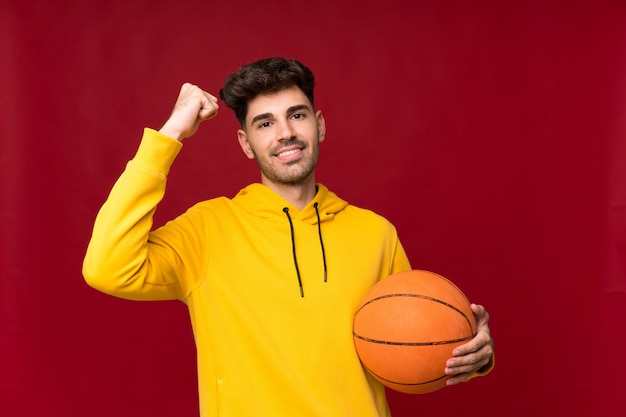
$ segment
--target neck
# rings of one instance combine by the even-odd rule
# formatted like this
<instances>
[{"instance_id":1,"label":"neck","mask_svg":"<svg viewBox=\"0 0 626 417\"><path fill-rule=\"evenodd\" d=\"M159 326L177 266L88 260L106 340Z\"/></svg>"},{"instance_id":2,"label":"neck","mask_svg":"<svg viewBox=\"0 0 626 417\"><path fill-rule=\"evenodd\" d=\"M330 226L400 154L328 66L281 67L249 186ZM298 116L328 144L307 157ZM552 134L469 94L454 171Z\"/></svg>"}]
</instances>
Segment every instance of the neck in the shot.
<instances>
[{"instance_id":1,"label":"neck","mask_svg":"<svg viewBox=\"0 0 626 417\"><path fill-rule=\"evenodd\" d=\"M314 175L310 175L308 178L296 184L282 184L273 182L262 176L262 183L270 188L282 197L299 210L302 210L314 197L316 193L316 188Z\"/></svg>"}]
</instances>

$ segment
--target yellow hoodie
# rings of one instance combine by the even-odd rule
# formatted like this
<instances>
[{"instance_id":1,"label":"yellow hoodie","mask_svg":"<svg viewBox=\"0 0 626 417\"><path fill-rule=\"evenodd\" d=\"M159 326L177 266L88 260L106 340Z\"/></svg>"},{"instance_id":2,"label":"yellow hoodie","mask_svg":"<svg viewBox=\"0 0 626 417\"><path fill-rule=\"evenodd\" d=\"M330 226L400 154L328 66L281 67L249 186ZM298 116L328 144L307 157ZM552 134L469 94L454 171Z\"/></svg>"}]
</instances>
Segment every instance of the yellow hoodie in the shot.
<instances>
[{"instance_id":1,"label":"yellow hoodie","mask_svg":"<svg viewBox=\"0 0 626 417\"><path fill-rule=\"evenodd\" d=\"M263 184L251 184L231 199L222 197L198 203L181 216L152 232L152 216L164 193L167 174L182 144L146 128L139 150L115 185L97 217L83 266L84 277L90 285L106 293L129 299L148 300L180 299L188 306L197 349L200 408L202 417L296 417L377 417L389 415L384 388L363 370L354 348L352 330L353 316L362 297L377 281L395 272L411 268L393 225L375 213L352 206L318 183L315 199L300 211Z\"/></svg>"}]
</instances>

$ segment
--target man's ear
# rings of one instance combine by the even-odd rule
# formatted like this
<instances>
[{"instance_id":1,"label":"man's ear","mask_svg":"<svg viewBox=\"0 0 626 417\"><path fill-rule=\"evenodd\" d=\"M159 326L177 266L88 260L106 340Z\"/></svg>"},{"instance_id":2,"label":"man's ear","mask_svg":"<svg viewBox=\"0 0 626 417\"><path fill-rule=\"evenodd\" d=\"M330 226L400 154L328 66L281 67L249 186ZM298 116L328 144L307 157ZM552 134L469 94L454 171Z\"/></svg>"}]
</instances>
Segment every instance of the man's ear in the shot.
<instances>
[{"instance_id":1,"label":"man's ear","mask_svg":"<svg viewBox=\"0 0 626 417\"><path fill-rule=\"evenodd\" d=\"M249 144L246 132L242 129L237 130L237 135L239 143L245 155L250 159L254 159L254 154Z\"/></svg>"},{"instance_id":2,"label":"man's ear","mask_svg":"<svg viewBox=\"0 0 626 417\"><path fill-rule=\"evenodd\" d=\"M321 142L325 139L326 129L325 120L320 109L316 113L318 128L319 142Z\"/></svg>"}]
</instances>

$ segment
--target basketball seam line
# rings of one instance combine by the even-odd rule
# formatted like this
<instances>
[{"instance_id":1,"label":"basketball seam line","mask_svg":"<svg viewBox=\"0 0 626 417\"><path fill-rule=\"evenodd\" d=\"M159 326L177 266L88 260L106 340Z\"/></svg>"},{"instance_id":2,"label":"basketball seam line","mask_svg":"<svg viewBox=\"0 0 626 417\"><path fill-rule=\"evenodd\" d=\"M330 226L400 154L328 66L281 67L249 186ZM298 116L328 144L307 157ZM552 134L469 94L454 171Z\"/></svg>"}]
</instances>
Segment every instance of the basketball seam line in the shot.
<instances>
[{"instance_id":1,"label":"basketball seam line","mask_svg":"<svg viewBox=\"0 0 626 417\"><path fill-rule=\"evenodd\" d=\"M384 378L367 367L364 366L367 371L377 378L384 381L398 385L407 386L415 386L424 385L439 381L447 377L447 375L443 374L443 375L434 379L427 381L414 383L410 383L400 382Z\"/></svg>"},{"instance_id":2,"label":"basketball seam line","mask_svg":"<svg viewBox=\"0 0 626 417\"><path fill-rule=\"evenodd\" d=\"M357 310L357 314L364 308L371 303L378 300L387 298L396 297L408 297L419 298L439 303L448 307L456 311L463 316L470 328L470 329L474 329L469 318L465 313L455 306L444 301L433 297L418 294L404 293L395 293L393 294L388 294L377 297L372 299L368 301L364 304Z\"/></svg>"},{"instance_id":3,"label":"basketball seam line","mask_svg":"<svg viewBox=\"0 0 626 417\"><path fill-rule=\"evenodd\" d=\"M469 340L470 340L475 336L469 336L462 338L450 340L441 341L425 342L399 342L389 341L367 338L363 336L357 334L353 331L353 336L357 338L366 342L374 343L379 344L399 346L431 346L451 344Z\"/></svg>"}]
</instances>

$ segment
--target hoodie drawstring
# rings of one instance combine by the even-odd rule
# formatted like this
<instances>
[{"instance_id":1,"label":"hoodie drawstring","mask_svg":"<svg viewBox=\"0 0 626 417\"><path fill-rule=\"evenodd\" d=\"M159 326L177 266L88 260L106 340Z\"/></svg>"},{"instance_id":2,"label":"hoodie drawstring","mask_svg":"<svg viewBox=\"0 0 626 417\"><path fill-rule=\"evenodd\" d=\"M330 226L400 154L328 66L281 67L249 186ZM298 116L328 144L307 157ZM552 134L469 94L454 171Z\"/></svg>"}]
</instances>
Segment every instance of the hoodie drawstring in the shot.
<instances>
[{"instance_id":1,"label":"hoodie drawstring","mask_svg":"<svg viewBox=\"0 0 626 417\"><path fill-rule=\"evenodd\" d=\"M287 207L282 209L286 215L289 222L291 234L292 248L294 263L295 267L300 290L301 297L305 297L304 296L303 286L297 258L295 242L295 236L293 223ZM317 202L315 201L314 206L318 222L318 233L320 241L324 271L324 282L327 282L327 267L325 255L325 251L322 237L320 216Z\"/></svg>"},{"instance_id":2,"label":"hoodie drawstring","mask_svg":"<svg viewBox=\"0 0 626 417\"><path fill-rule=\"evenodd\" d=\"M300 293L301 297L304 297L303 287L297 259L295 243L295 237L293 223L287 207L286 206L283 210L287 217L289 222L291 233L292 248L293 254L294 263L297 275L298 283L299 283Z\"/></svg>"},{"instance_id":3,"label":"hoodie drawstring","mask_svg":"<svg viewBox=\"0 0 626 417\"><path fill-rule=\"evenodd\" d=\"M321 222L318 207L318 202L314 202L314 206L317 217L318 223L318 233L320 241L321 248L323 261L324 271L324 282L327 282L327 268L325 254L324 246L322 237L321 226Z\"/></svg>"}]
</instances>

